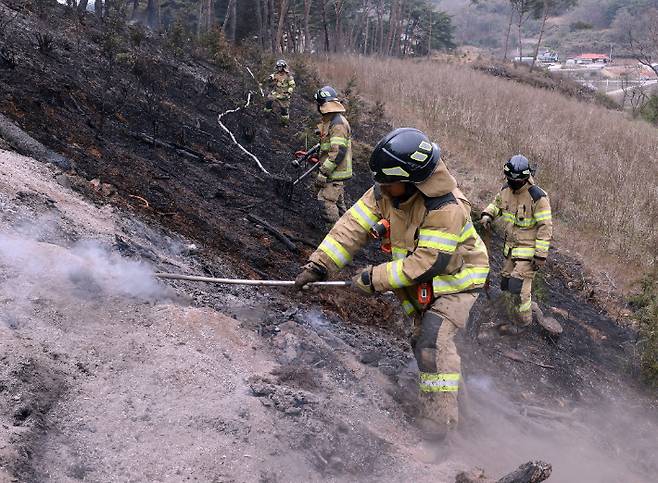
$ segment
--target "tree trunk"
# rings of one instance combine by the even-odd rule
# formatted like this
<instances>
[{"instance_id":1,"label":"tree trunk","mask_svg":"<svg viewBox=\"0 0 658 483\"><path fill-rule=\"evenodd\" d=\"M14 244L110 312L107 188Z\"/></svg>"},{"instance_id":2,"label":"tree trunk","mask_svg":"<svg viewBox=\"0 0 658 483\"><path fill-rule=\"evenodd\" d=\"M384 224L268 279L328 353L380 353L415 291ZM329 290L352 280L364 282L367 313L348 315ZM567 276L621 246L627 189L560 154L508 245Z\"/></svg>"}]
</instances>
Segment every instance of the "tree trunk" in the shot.
<instances>
[{"instance_id":1,"label":"tree trunk","mask_svg":"<svg viewBox=\"0 0 658 483\"><path fill-rule=\"evenodd\" d=\"M278 26L276 36L276 47L278 52L283 52L283 44L282 46L284 28L289 4L289 0L281 0L279 13Z\"/></svg>"},{"instance_id":2,"label":"tree trunk","mask_svg":"<svg viewBox=\"0 0 658 483\"><path fill-rule=\"evenodd\" d=\"M222 31L224 35L227 40L233 41L236 40L232 37L235 33L231 31L232 22L235 14L235 6L236 0L229 0L227 6L225 17L222 26Z\"/></svg>"},{"instance_id":3,"label":"tree trunk","mask_svg":"<svg viewBox=\"0 0 658 483\"><path fill-rule=\"evenodd\" d=\"M326 13L326 5L325 7L326 0L320 0L322 18L323 26L325 41L325 52L329 52L330 50L329 38L328 29L328 25Z\"/></svg>"},{"instance_id":4,"label":"tree trunk","mask_svg":"<svg viewBox=\"0 0 658 483\"><path fill-rule=\"evenodd\" d=\"M255 5L256 9L256 17L258 37L259 43L262 49L264 47L263 38L263 19L261 5L261 0L254 0Z\"/></svg>"},{"instance_id":5,"label":"tree trunk","mask_svg":"<svg viewBox=\"0 0 658 483\"><path fill-rule=\"evenodd\" d=\"M277 52L276 41L276 32L274 28L275 20L275 15L274 0L267 0L267 4L268 14L267 18L268 20L268 31L270 39L270 43L272 52Z\"/></svg>"},{"instance_id":6,"label":"tree trunk","mask_svg":"<svg viewBox=\"0 0 658 483\"><path fill-rule=\"evenodd\" d=\"M531 73L534 69L536 63L540 47L543 37L546 23L549 12L549 8L548 1L544 0L543 5L543 15L542 20L539 37L530 69Z\"/></svg>"},{"instance_id":7,"label":"tree trunk","mask_svg":"<svg viewBox=\"0 0 658 483\"><path fill-rule=\"evenodd\" d=\"M509 40L513 21L514 9L515 8L511 7L510 12L510 14L508 26L505 43L505 46L503 62L505 62L507 59L509 48Z\"/></svg>"},{"instance_id":8,"label":"tree trunk","mask_svg":"<svg viewBox=\"0 0 658 483\"><path fill-rule=\"evenodd\" d=\"M86 10L88 5L88 0L80 0L80 1L78 4L77 9L79 13L83 13L87 11Z\"/></svg>"},{"instance_id":9,"label":"tree trunk","mask_svg":"<svg viewBox=\"0 0 658 483\"><path fill-rule=\"evenodd\" d=\"M393 44L394 34L397 24L397 16L396 18L397 10L397 5L399 2L399 0L394 0L391 4L390 12L389 17L389 30L387 35L386 44L386 55L390 55L392 51Z\"/></svg>"},{"instance_id":10,"label":"tree trunk","mask_svg":"<svg viewBox=\"0 0 658 483\"><path fill-rule=\"evenodd\" d=\"M377 7L377 15L378 19L377 26L377 37L376 42L377 40L376 49L381 56L383 49L383 43L384 39L383 32L383 17L384 1L380 0Z\"/></svg>"},{"instance_id":11,"label":"tree trunk","mask_svg":"<svg viewBox=\"0 0 658 483\"><path fill-rule=\"evenodd\" d=\"M430 9L429 15L428 36L428 47L427 45L428 53L428 58L431 58L432 42L432 28L433 24L432 19L432 9Z\"/></svg>"},{"instance_id":12,"label":"tree trunk","mask_svg":"<svg viewBox=\"0 0 658 483\"><path fill-rule=\"evenodd\" d=\"M521 8L519 12L518 25L518 44L519 62L522 62L523 58L522 53L522 31L523 15L523 11Z\"/></svg>"},{"instance_id":13,"label":"tree trunk","mask_svg":"<svg viewBox=\"0 0 658 483\"><path fill-rule=\"evenodd\" d=\"M304 53L310 53L311 49L311 41L309 24L310 18L310 12L312 4L312 0L304 0Z\"/></svg>"},{"instance_id":14,"label":"tree trunk","mask_svg":"<svg viewBox=\"0 0 658 483\"><path fill-rule=\"evenodd\" d=\"M148 0L147 9L147 25L154 30L159 31L161 26L160 19L160 0Z\"/></svg>"},{"instance_id":15,"label":"tree trunk","mask_svg":"<svg viewBox=\"0 0 658 483\"><path fill-rule=\"evenodd\" d=\"M334 47L335 52L341 51L342 53L344 44L343 40L342 27L342 16L344 5L344 0L335 0L334 7L336 18L335 28Z\"/></svg>"},{"instance_id":16,"label":"tree trunk","mask_svg":"<svg viewBox=\"0 0 658 483\"><path fill-rule=\"evenodd\" d=\"M368 13L366 13L365 24L364 35L363 50L363 54L366 55L368 54L368 48L369 34L370 26L369 21L369 17Z\"/></svg>"},{"instance_id":17,"label":"tree trunk","mask_svg":"<svg viewBox=\"0 0 658 483\"><path fill-rule=\"evenodd\" d=\"M95 0L95 14L97 18L102 20L103 16L103 1L101 0Z\"/></svg>"}]
</instances>

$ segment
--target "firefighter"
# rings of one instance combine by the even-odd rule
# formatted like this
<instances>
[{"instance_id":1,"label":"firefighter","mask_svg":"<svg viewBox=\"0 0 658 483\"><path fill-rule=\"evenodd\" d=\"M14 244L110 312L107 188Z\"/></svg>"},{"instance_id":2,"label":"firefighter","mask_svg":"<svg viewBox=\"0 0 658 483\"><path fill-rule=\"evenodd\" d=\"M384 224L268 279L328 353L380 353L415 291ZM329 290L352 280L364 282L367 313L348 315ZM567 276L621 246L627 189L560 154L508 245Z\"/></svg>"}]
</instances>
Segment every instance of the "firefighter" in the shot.
<instances>
[{"instance_id":1,"label":"firefighter","mask_svg":"<svg viewBox=\"0 0 658 483\"><path fill-rule=\"evenodd\" d=\"M462 383L460 355L454 341L457 331L465 327L472 307L486 281L489 269L488 254L484 244L474 229L470 216L470 204L458 188L455 180L441 159L439 146L431 142L426 134L416 129L402 128L393 131L380 140L372 153L369 164L376 183L342 216L312 255L295 282L298 288L310 282L323 280L346 266L375 233L379 233L382 245L391 255L392 261L363 269L352 279L352 287L366 295L393 290L399 299L405 313L414 319L414 328L411 342L419 370L420 428L432 439L443 437L458 424L458 391Z\"/></svg>"},{"instance_id":2,"label":"firefighter","mask_svg":"<svg viewBox=\"0 0 658 483\"><path fill-rule=\"evenodd\" d=\"M273 112L273 106L275 102L279 106L281 118L281 123L286 127L289 123L289 113L291 97L295 87L295 82L293 77L288 68L288 65L285 60L281 59L275 63L275 72L269 76L269 82L271 90L267 97L266 106L264 110L267 114Z\"/></svg>"},{"instance_id":3,"label":"firefighter","mask_svg":"<svg viewBox=\"0 0 658 483\"><path fill-rule=\"evenodd\" d=\"M505 261L501 274L501 289L510 293L515 297L515 309L517 316L507 323L500 325L499 329L502 333L515 335L524 331L532 322L532 283L536 272L543 267L546 261L552 236L552 218L550 202L547 193L534 183L533 171L527 158L521 155L515 155L504 166L504 173L507 179L507 183L496 196L494 200L482 213L481 222L484 229L490 230L493 220L499 217L503 220L505 228L503 251Z\"/></svg>"},{"instance_id":4,"label":"firefighter","mask_svg":"<svg viewBox=\"0 0 658 483\"><path fill-rule=\"evenodd\" d=\"M325 222L333 224L346 212L344 189L344 182L352 177L351 129L349 123L343 114L346 108L339 102L336 90L330 86L325 86L317 91L314 96L318 109L322 116L321 123L317 126L320 138L320 164L319 172L315 180L315 185L318 190L317 198L321 204L321 213Z\"/></svg>"}]
</instances>

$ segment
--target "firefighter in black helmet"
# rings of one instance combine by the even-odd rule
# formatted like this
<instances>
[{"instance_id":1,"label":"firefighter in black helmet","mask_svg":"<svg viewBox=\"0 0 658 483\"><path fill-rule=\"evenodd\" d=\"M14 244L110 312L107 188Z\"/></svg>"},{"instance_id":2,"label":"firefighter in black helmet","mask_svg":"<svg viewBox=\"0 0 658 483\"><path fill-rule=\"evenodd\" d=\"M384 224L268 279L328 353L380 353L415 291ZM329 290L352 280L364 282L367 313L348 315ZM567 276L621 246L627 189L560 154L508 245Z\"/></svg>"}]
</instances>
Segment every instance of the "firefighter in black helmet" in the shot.
<instances>
[{"instance_id":1,"label":"firefighter in black helmet","mask_svg":"<svg viewBox=\"0 0 658 483\"><path fill-rule=\"evenodd\" d=\"M441 437L456 426L458 421L458 392L462 383L460 357L454 339L456 332L465 326L479 289L484 286L489 268L487 252L470 219L470 204L458 188L455 180L440 157L441 149L420 130L409 128L393 130L376 145L369 162L375 184L335 225L315 252L296 280L297 286L323 279L347 266L356 253L372 238L371 234L378 232L382 245L391 256L391 262L361 268L353 279L353 287L364 295L393 290L398 297L405 312L414 321L412 344L419 369L419 388L422 407L420 424L430 438Z\"/></svg>"},{"instance_id":2,"label":"firefighter in black helmet","mask_svg":"<svg viewBox=\"0 0 658 483\"><path fill-rule=\"evenodd\" d=\"M529 161L524 155L515 155L506 162L503 169L507 182L490 205L483 211L481 222L485 229L490 229L493 221L497 218L502 219L505 231L504 236L503 253L506 260L501 273L501 290L510 292L515 298L516 317L498 327L502 333L515 335L524 331L532 322L532 284L536 271L543 267L547 257L552 236L552 219L551 206L547 193L534 183L533 172Z\"/></svg>"},{"instance_id":3,"label":"firefighter in black helmet","mask_svg":"<svg viewBox=\"0 0 658 483\"><path fill-rule=\"evenodd\" d=\"M275 72L270 75L268 79L271 90L267 97L266 105L264 110L267 114L273 112L273 108L275 103L279 106L281 115L281 122L284 126L289 124L290 114L289 115L291 98L295 87L295 82L293 77L288 68L288 64L285 60L281 59L275 63Z\"/></svg>"},{"instance_id":4,"label":"firefighter in black helmet","mask_svg":"<svg viewBox=\"0 0 658 483\"><path fill-rule=\"evenodd\" d=\"M330 86L325 86L317 91L314 96L318 110L322 116L321 121L318 125L318 130L320 137L320 168L314 184L318 190L317 198L321 204L321 211L323 219L328 223L335 223L346 210L344 190L344 182L352 178L352 153L350 124L344 115L346 109L339 100L335 89Z\"/></svg>"}]
</instances>

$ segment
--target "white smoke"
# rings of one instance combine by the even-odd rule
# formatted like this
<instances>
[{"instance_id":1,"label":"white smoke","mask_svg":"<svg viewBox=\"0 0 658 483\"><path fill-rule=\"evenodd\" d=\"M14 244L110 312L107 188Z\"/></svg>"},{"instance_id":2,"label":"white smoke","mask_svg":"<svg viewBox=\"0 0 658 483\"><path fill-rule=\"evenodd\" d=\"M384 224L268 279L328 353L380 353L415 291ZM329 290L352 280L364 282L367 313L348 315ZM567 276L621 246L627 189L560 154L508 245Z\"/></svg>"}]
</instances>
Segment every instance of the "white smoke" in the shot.
<instances>
[{"instance_id":1,"label":"white smoke","mask_svg":"<svg viewBox=\"0 0 658 483\"><path fill-rule=\"evenodd\" d=\"M97 241L82 241L69 248L38 241L31 237L25 237L25 230L21 230L21 235L5 233L0 233L0 270L5 279L3 292L30 297L75 297L85 299L110 296L129 297L142 300L160 299L166 296L167 289L154 279L153 271L147 264L126 259L102 247Z\"/></svg>"}]
</instances>

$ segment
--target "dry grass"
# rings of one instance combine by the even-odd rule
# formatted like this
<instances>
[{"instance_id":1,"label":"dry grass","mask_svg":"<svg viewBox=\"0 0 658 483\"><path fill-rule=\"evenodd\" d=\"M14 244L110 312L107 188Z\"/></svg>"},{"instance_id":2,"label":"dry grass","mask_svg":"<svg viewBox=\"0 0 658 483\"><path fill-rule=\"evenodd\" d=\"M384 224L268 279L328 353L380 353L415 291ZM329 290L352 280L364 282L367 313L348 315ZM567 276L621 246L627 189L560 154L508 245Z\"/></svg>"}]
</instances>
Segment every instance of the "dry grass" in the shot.
<instances>
[{"instance_id":1,"label":"dry grass","mask_svg":"<svg viewBox=\"0 0 658 483\"><path fill-rule=\"evenodd\" d=\"M645 266L656 265L658 252L658 130L643 122L628 119L625 114L565 97L559 94L492 77L464 66L436 62L352 57L338 57L316 61L321 77L341 88L347 79L356 73L360 91L373 101L385 101L387 116L398 126L413 126L427 131L448 153L448 162L451 168L468 177L478 189L469 195L484 201L502 185L501 167L505 159L516 153L523 153L538 165L540 183L550 194L554 210L562 226L568 226L569 238L581 236L588 240L594 232L596 244L622 261L631 261Z\"/></svg>"}]
</instances>

